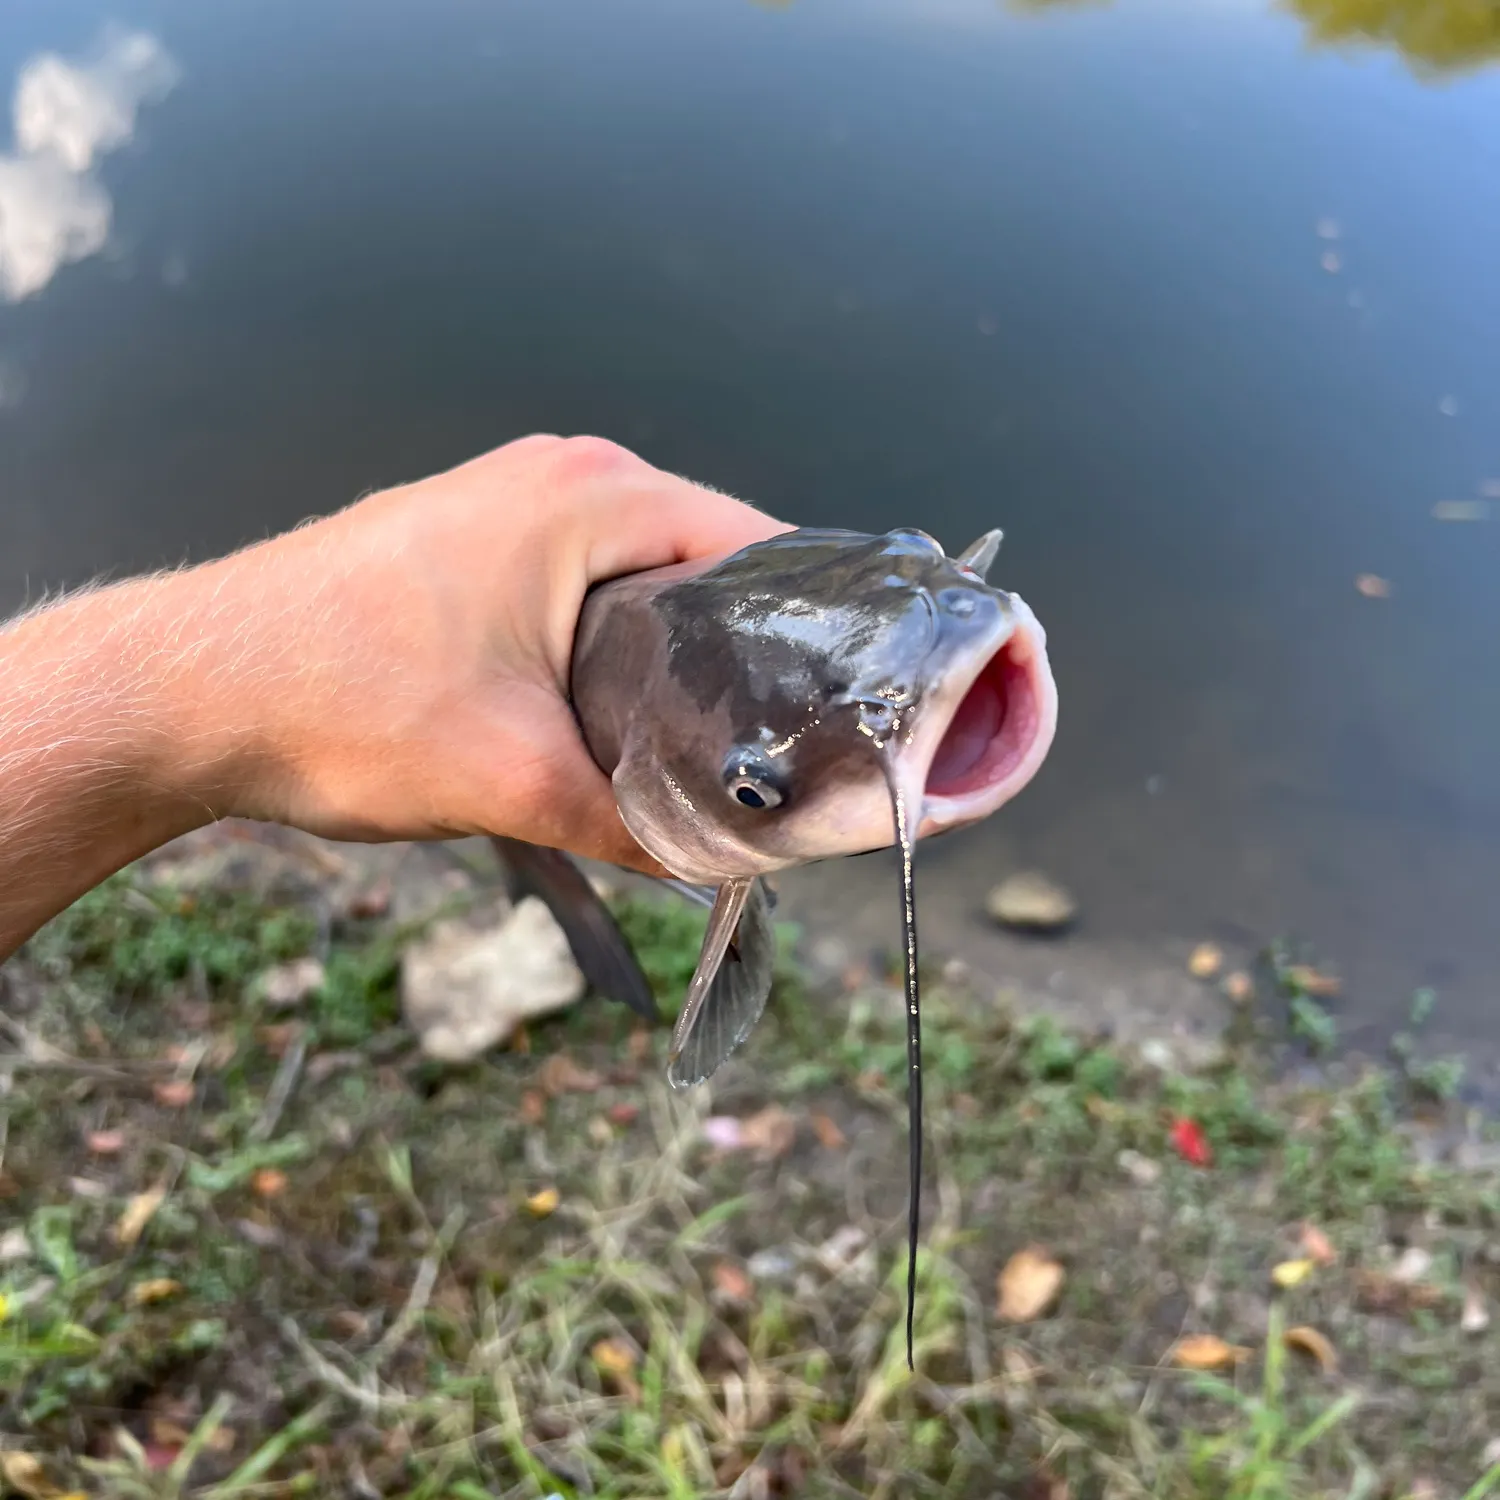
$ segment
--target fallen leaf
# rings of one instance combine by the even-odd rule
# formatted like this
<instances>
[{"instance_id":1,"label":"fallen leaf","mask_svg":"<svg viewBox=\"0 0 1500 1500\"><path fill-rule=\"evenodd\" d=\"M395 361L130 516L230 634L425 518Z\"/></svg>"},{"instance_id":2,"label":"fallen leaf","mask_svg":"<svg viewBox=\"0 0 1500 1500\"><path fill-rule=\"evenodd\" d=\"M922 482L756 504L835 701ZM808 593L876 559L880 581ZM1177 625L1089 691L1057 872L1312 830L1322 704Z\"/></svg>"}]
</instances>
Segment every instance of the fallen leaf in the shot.
<instances>
[{"instance_id":1,"label":"fallen leaf","mask_svg":"<svg viewBox=\"0 0 1500 1500\"><path fill-rule=\"evenodd\" d=\"M144 1306L168 1299L183 1290L181 1283L171 1278L155 1278L135 1284L129 1291L129 1302L135 1306Z\"/></svg>"},{"instance_id":2,"label":"fallen leaf","mask_svg":"<svg viewBox=\"0 0 1500 1500\"><path fill-rule=\"evenodd\" d=\"M1316 1263L1313 1259L1304 1257L1280 1262L1271 1271L1271 1278L1276 1285L1284 1290L1293 1288L1301 1284L1315 1269Z\"/></svg>"},{"instance_id":3,"label":"fallen leaf","mask_svg":"<svg viewBox=\"0 0 1500 1500\"><path fill-rule=\"evenodd\" d=\"M1410 1310L1435 1307L1443 1301L1443 1292L1438 1288L1424 1283L1408 1283L1382 1272L1363 1268L1355 1272L1354 1280L1357 1304L1365 1311L1390 1314L1405 1312Z\"/></svg>"},{"instance_id":4,"label":"fallen leaf","mask_svg":"<svg viewBox=\"0 0 1500 1500\"><path fill-rule=\"evenodd\" d=\"M702 1130L705 1139L718 1150L731 1150L738 1149L742 1143L742 1122L735 1116L711 1116L704 1120Z\"/></svg>"},{"instance_id":5,"label":"fallen leaf","mask_svg":"<svg viewBox=\"0 0 1500 1500\"><path fill-rule=\"evenodd\" d=\"M725 1297L734 1302L743 1303L749 1302L753 1294L753 1282L744 1270L730 1262L722 1261L715 1264L712 1275L715 1287Z\"/></svg>"},{"instance_id":6,"label":"fallen leaf","mask_svg":"<svg viewBox=\"0 0 1500 1500\"><path fill-rule=\"evenodd\" d=\"M741 1121L740 1146L753 1150L767 1159L785 1155L794 1143L796 1134L796 1123L792 1116L780 1105L772 1104Z\"/></svg>"},{"instance_id":7,"label":"fallen leaf","mask_svg":"<svg viewBox=\"0 0 1500 1500\"><path fill-rule=\"evenodd\" d=\"M1188 970L1193 977L1204 980L1211 978L1221 970L1224 959L1223 951L1216 945L1210 942L1206 942L1197 946L1192 952L1188 960Z\"/></svg>"},{"instance_id":8,"label":"fallen leaf","mask_svg":"<svg viewBox=\"0 0 1500 1500\"><path fill-rule=\"evenodd\" d=\"M1195 1166L1206 1167L1212 1164L1212 1149L1199 1123L1186 1117L1177 1117L1170 1127L1170 1137L1173 1147L1182 1158Z\"/></svg>"},{"instance_id":9,"label":"fallen leaf","mask_svg":"<svg viewBox=\"0 0 1500 1500\"><path fill-rule=\"evenodd\" d=\"M1390 593L1390 585L1388 581L1377 575L1366 573L1357 576L1355 582L1356 589L1363 597L1374 599L1386 599Z\"/></svg>"},{"instance_id":10,"label":"fallen leaf","mask_svg":"<svg viewBox=\"0 0 1500 1500\"><path fill-rule=\"evenodd\" d=\"M1305 1254L1319 1265L1326 1267L1335 1264L1337 1260L1337 1253L1327 1235L1315 1225L1309 1222L1303 1222L1300 1232L1300 1244Z\"/></svg>"},{"instance_id":11,"label":"fallen leaf","mask_svg":"<svg viewBox=\"0 0 1500 1500\"><path fill-rule=\"evenodd\" d=\"M158 1104L165 1108L178 1109L185 1108L192 1103L195 1096L195 1085L188 1079L171 1079L157 1082L153 1087L153 1094Z\"/></svg>"},{"instance_id":12,"label":"fallen leaf","mask_svg":"<svg viewBox=\"0 0 1500 1500\"><path fill-rule=\"evenodd\" d=\"M810 1115L810 1123L821 1145L830 1150L841 1150L847 1147L847 1139L837 1123L826 1113L814 1111Z\"/></svg>"},{"instance_id":13,"label":"fallen leaf","mask_svg":"<svg viewBox=\"0 0 1500 1500\"><path fill-rule=\"evenodd\" d=\"M154 1472L166 1471L173 1465L181 1454L181 1445L165 1444L148 1441L141 1446L147 1468Z\"/></svg>"},{"instance_id":14,"label":"fallen leaf","mask_svg":"<svg viewBox=\"0 0 1500 1500\"><path fill-rule=\"evenodd\" d=\"M1337 1354L1330 1340L1318 1330L1306 1325L1298 1325L1286 1330L1283 1335L1283 1342L1286 1347L1303 1353L1314 1359L1325 1374L1335 1374L1338 1368Z\"/></svg>"},{"instance_id":15,"label":"fallen leaf","mask_svg":"<svg viewBox=\"0 0 1500 1500\"><path fill-rule=\"evenodd\" d=\"M119 1129L91 1131L85 1137L86 1148L95 1155L106 1156L118 1155L124 1148L127 1140L124 1131Z\"/></svg>"},{"instance_id":16,"label":"fallen leaf","mask_svg":"<svg viewBox=\"0 0 1500 1500\"><path fill-rule=\"evenodd\" d=\"M1254 985L1250 975L1242 971L1234 971L1225 977L1223 984L1225 994L1235 1004L1247 1004L1254 996Z\"/></svg>"},{"instance_id":17,"label":"fallen leaf","mask_svg":"<svg viewBox=\"0 0 1500 1500\"><path fill-rule=\"evenodd\" d=\"M590 1093L597 1091L603 1081L599 1073L582 1068L568 1053L557 1053L548 1058L540 1070L537 1080L544 1092L552 1098L565 1093L581 1092Z\"/></svg>"},{"instance_id":18,"label":"fallen leaf","mask_svg":"<svg viewBox=\"0 0 1500 1500\"><path fill-rule=\"evenodd\" d=\"M1130 1148L1119 1151L1116 1160L1118 1165L1133 1181L1142 1186L1150 1186L1156 1183L1160 1178L1162 1170L1160 1163Z\"/></svg>"},{"instance_id":19,"label":"fallen leaf","mask_svg":"<svg viewBox=\"0 0 1500 1500\"><path fill-rule=\"evenodd\" d=\"M526 1207L536 1217L547 1217L555 1211L560 1202L560 1192L554 1187L547 1187L526 1198Z\"/></svg>"},{"instance_id":20,"label":"fallen leaf","mask_svg":"<svg viewBox=\"0 0 1500 1500\"><path fill-rule=\"evenodd\" d=\"M523 1056L529 1056L532 1050L529 1032L524 1023L520 1023L515 1026L508 1043L509 1049Z\"/></svg>"},{"instance_id":21,"label":"fallen leaf","mask_svg":"<svg viewBox=\"0 0 1500 1500\"><path fill-rule=\"evenodd\" d=\"M997 1316L1005 1321L1022 1322L1034 1320L1047 1310L1061 1290L1065 1277L1063 1267L1040 1247L1032 1246L1021 1250L1012 1256L997 1278Z\"/></svg>"},{"instance_id":22,"label":"fallen leaf","mask_svg":"<svg viewBox=\"0 0 1500 1500\"><path fill-rule=\"evenodd\" d=\"M636 1401L640 1396L640 1388L633 1375L639 1361L636 1351L623 1340L608 1338L597 1342L592 1348L591 1356L596 1367L602 1374L612 1378L629 1400Z\"/></svg>"},{"instance_id":23,"label":"fallen leaf","mask_svg":"<svg viewBox=\"0 0 1500 1500\"><path fill-rule=\"evenodd\" d=\"M1484 1298L1478 1289L1473 1286L1466 1288L1460 1323L1460 1328L1463 1333L1476 1334L1485 1331L1490 1323L1490 1316Z\"/></svg>"},{"instance_id":24,"label":"fallen leaf","mask_svg":"<svg viewBox=\"0 0 1500 1500\"><path fill-rule=\"evenodd\" d=\"M224 1034L215 1038L204 1057L204 1065L210 1072L222 1072L228 1067L238 1052L238 1042L232 1035Z\"/></svg>"},{"instance_id":25,"label":"fallen leaf","mask_svg":"<svg viewBox=\"0 0 1500 1500\"><path fill-rule=\"evenodd\" d=\"M639 1115L639 1106L625 1101L611 1106L607 1112L609 1120L614 1124L621 1127L628 1126L636 1121Z\"/></svg>"},{"instance_id":26,"label":"fallen leaf","mask_svg":"<svg viewBox=\"0 0 1500 1500\"><path fill-rule=\"evenodd\" d=\"M1285 977L1294 986L1314 998L1333 998L1342 991L1342 981L1336 976L1319 971L1311 965L1289 965L1285 971Z\"/></svg>"},{"instance_id":27,"label":"fallen leaf","mask_svg":"<svg viewBox=\"0 0 1500 1500\"><path fill-rule=\"evenodd\" d=\"M257 1197L270 1198L281 1195L289 1184L286 1173L274 1167L263 1167L253 1173L250 1184L252 1191Z\"/></svg>"},{"instance_id":28,"label":"fallen leaf","mask_svg":"<svg viewBox=\"0 0 1500 1500\"><path fill-rule=\"evenodd\" d=\"M180 1449L190 1438L189 1430L177 1422L160 1416L150 1419L148 1430L151 1442L166 1447L174 1446Z\"/></svg>"},{"instance_id":29,"label":"fallen leaf","mask_svg":"<svg viewBox=\"0 0 1500 1500\"><path fill-rule=\"evenodd\" d=\"M384 917L390 909L393 893L389 882L383 882L373 887L357 893L350 899L347 909L348 915L354 919L365 920Z\"/></svg>"},{"instance_id":30,"label":"fallen leaf","mask_svg":"<svg viewBox=\"0 0 1500 1500\"><path fill-rule=\"evenodd\" d=\"M0 1201L17 1196L20 1191L20 1187L13 1175L3 1168L0 1168Z\"/></svg>"},{"instance_id":31,"label":"fallen leaf","mask_svg":"<svg viewBox=\"0 0 1500 1500\"><path fill-rule=\"evenodd\" d=\"M522 1095L519 1111L521 1121L528 1126L539 1126L545 1119L547 1107L547 1096L539 1089L528 1089Z\"/></svg>"},{"instance_id":32,"label":"fallen leaf","mask_svg":"<svg viewBox=\"0 0 1500 1500\"><path fill-rule=\"evenodd\" d=\"M60 1488L48 1480L41 1461L32 1454L14 1450L0 1451L0 1476L8 1487L27 1500L54 1500L62 1494Z\"/></svg>"},{"instance_id":33,"label":"fallen leaf","mask_svg":"<svg viewBox=\"0 0 1500 1500\"><path fill-rule=\"evenodd\" d=\"M299 1005L323 987L326 981L326 969L317 957L307 956L266 969L252 982L251 993L271 1009L287 1009Z\"/></svg>"},{"instance_id":34,"label":"fallen leaf","mask_svg":"<svg viewBox=\"0 0 1500 1500\"><path fill-rule=\"evenodd\" d=\"M116 1244L123 1248L130 1247L138 1241L146 1225L166 1199L166 1189L159 1185L131 1198L115 1226L114 1237Z\"/></svg>"},{"instance_id":35,"label":"fallen leaf","mask_svg":"<svg viewBox=\"0 0 1500 1500\"><path fill-rule=\"evenodd\" d=\"M256 1030L256 1035L261 1044L272 1057L279 1060L302 1030L300 1023L294 1022L284 1022L261 1025Z\"/></svg>"},{"instance_id":36,"label":"fallen leaf","mask_svg":"<svg viewBox=\"0 0 1500 1500\"><path fill-rule=\"evenodd\" d=\"M1186 1369L1209 1371L1235 1365L1249 1357L1252 1351L1244 1346L1231 1345L1214 1334L1202 1334L1179 1339L1170 1352L1174 1363Z\"/></svg>"}]
</instances>

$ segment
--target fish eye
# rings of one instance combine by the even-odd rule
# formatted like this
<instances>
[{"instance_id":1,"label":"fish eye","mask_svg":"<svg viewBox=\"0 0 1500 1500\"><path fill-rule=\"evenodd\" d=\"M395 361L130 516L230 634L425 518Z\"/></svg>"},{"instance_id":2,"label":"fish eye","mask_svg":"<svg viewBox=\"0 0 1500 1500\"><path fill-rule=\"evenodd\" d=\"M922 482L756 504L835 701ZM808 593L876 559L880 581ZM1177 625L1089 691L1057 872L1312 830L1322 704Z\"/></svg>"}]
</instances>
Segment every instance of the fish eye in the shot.
<instances>
[{"instance_id":1,"label":"fish eye","mask_svg":"<svg viewBox=\"0 0 1500 1500\"><path fill-rule=\"evenodd\" d=\"M784 799L782 787L768 768L752 760L732 759L725 771L725 785L730 795L743 806L755 810L769 810L780 806Z\"/></svg>"}]
</instances>

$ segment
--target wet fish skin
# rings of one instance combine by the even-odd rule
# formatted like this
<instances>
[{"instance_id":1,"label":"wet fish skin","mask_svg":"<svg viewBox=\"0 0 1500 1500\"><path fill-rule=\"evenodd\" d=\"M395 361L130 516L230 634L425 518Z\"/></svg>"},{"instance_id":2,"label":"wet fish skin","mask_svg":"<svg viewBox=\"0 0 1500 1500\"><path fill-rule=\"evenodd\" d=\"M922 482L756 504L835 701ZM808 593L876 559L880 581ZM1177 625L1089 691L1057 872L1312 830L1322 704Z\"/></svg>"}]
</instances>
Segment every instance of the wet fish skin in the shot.
<instances>
[{"instance_id":1,"label":"wet fish skin","mask_svg":"<svg viewBox=\"0 0 1500 1500\"><path fill-rule=\"evenodd\" d=\"M714 895L704 942L673 1036L667 1076L678 1087L706 1080L744 1040L762 1015L773 977L775 949L765 875L791 866L901 844L908 1020L911 1177L906 1357L912 1365L921 1164L922 1085L912 849L917 840L986 817L1030 780L1048 752L1055 727L1056 697L1040 626L1022 600L985 583L1001 534L987 532L954 560L924 531L900 528L883 535L803 528L716 560L702 560L611 581L590 591L575 639L570 694L589 752L612 779L621 816L637 842L678 878L669 882L695 900ZM562 856L495 841L514 878L544 896L560 921L587 978L597 990L641 1010L650 988L601 901Z\"/></svg>"}]
</instances>

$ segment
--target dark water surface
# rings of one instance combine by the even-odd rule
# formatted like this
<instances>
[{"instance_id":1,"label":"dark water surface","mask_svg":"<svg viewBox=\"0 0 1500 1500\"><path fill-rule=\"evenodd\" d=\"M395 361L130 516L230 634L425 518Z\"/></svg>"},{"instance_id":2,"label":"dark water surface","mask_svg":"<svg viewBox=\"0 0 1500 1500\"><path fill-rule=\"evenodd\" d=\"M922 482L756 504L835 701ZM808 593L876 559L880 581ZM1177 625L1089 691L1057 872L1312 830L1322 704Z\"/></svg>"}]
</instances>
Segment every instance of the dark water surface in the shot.
<instances>
[{"instance_id":1,"label":"dark water surface","mask_svg":"<svg viewBox=\"0 0 1500 1500\"><path fill-rule=\"evenodd\" d=\"M1050 631L1063 711L1055 753L1034 787L990 825L922 851L922 900L965 919L993 878L1020 863L1041 865L1077 890L1092 937L1148 944L1306 933L1350 976L1350 1018L1374 1031L1403 1017L1413 987L1435 984L1447 1026L1478 1044L1500 1036L1500 519L1439 522L1435 503L1477 500L1500 475L1500 74L1482 68L1427 81L1392 49L1318 50L1297 16L1240 0L1138 0L1013 12L988 0L588 0L554 3L11 0L0 15L2 86L48 50L87 62L107 21L146 31L168 54L122 64L118 37L92 81L109 103L144 95L132 132L74 175L19 154L0 162L0 279L25 296L0 304L0 608L44 586L220 550L535 429L603 432L655 460L810 524L924 525L954 550L994 523L1008 531L996 578L1026 595ZM73 154L99 118L50 120L46 96L29 138ZM895 886L871 924L895 944ZM1362 597L1361 573L1390 579L1389 599ZM93 252L49 268L53 243Z\"/></svg>"}]
</instances>

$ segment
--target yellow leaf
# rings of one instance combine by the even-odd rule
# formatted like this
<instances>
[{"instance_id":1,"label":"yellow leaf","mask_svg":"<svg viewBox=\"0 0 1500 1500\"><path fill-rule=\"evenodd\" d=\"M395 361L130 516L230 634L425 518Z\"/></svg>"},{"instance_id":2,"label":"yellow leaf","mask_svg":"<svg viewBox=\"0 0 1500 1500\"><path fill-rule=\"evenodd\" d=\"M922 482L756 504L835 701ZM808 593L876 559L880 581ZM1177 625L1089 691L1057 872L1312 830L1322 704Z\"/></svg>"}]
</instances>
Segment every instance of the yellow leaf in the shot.
<instances>
[{"instance_id":1,"label":"yellow leaf","mask_svg":"<svg viewBox=\"0 0 1500 1500\"><path fill-rule=\"evenodd\" d=\"M1048 1308L1061 1290L1065 1277L1063 1267L1040 1247L1032 1246L1017 1252L1001 1271L997 1280L997 1316L1006 1321L1022 1322L1036 1319Z\"/></svg>"},{"instance_id":2,"label":"yellow leaf","mask_svg":"<svg viewBox=\"0 0 1500 1500\"><path fill-rule=\"evenodd\" d=\"M131 1198L115 1227L114 1236L116 1243L124 1249L136 1244L149 1221L165 1200L167 1190L159 1185Z\"/></svg>"},{"instance_id":3,"label":"yellow leaf","mask_svg":"<svg viewBox=\"0 0 1500 1500\"><path fill-rule=\"evenodd\" d=\"M4 1323L8 1317L9 1309L9 1301L5 1294L0 1293L0 1323Z\"/></svg>"},{"instance_id":4,"label":"yellow leaf","mask_svg":"<svg viewBox=\"0 0 1500 1500\"><path fill-rule=\"evenodd\" d=\"M1194 949L1188 960L1188 968L1193 977L1200 979L1208 979L1218 973L1223 963L1223 954L1221 949L1213 943L1205 942Z\"/></svg>"},{"instance_id":5,"label":"yellow leaf","mask_svg":"<svg viewBox=\"0 0 1500 1500\"><path fill-rule=\"evenodd\" d=\"M546 1217L553 1213L560 1204L560 1192L554 1187L547 1187L528 1197L526 1203L528 1210L537 1217Z\"/></svg>"},{"instance_id":6,"label":"yellow leaf","mask_svg":"<svg viewBox=\"0 0 1500 1500\"><path fill-rule=\"evenodd\" d=\"M1296 1326L1285 1331L1282 1342L1289 1348L1300 1351L1314 1358L1325 1373L1331 1374L1337 1372L1338 1362L1336 1352L1328 1338L1316 1329L1308 1326Z\"/></svg>"},{"instance_id":7,"label":"yellow leaf","mask_svg":"<svg viewBox=\"0 0 1500 1500\"><path fill-rule=\"evenodd\" d=\"M597 1367L604 1373L619 1376L631 1374L639 1361L634 1349L622 1340L610 1338L598 1341L593 1347L591 1353Z\"/></svg>"},{"instance_id":8,"label":"yellow leaf","mask_svg":"<svg viewBox=\"0 0 1500 1500\"><path fill-rule=\"evenodd\" d=\"M1315 1261L1310 1258L1300 1258L1282 1262L1274 1267L1271 1274L1276 1285L1284 1290L1295 1287L1305 1280L1315 1268Z\"/></svg>"},{"instance_id":9,"label":"yellow leaf","mask_svg":"<svg viewBox=\"0 0 1500 1500\"><path fill-rule=\"evenodd\" d=\"M130 1289L129 1301L136 1306L142 1306L164 1300L182 1291L182 1283L170 1278L155 1278L137 1284Z\"/></svg>"},{"instance_id":10,"label":"yellow leaf","mask_svg":"<svg viewBox=\"0 0 1500 1500\"><path fill-rule=\"evenodd\" d=\"M1183 1338L1174 1345L1172 1351L1173 1362L1184 1368L1195 1370L1214 1370L1234 1365L1249 1357L1252 1351L1244 1346L1231 1345L1215 1335L1204 1334Z\"/></svg>"},{"instance_id":11,"label":"yellow leaf","mask_svg":"<svg viewBox=\"0 0 1500 1500\"><path fill-rule=\"evenodd\" d=\"M28 1500L57 1500L62 1494L59 1488L48 1479L40 1460L32 1454L15 1450L0 1451L0 1477L7 1488Z\"/></svg>"}]
</instances>

